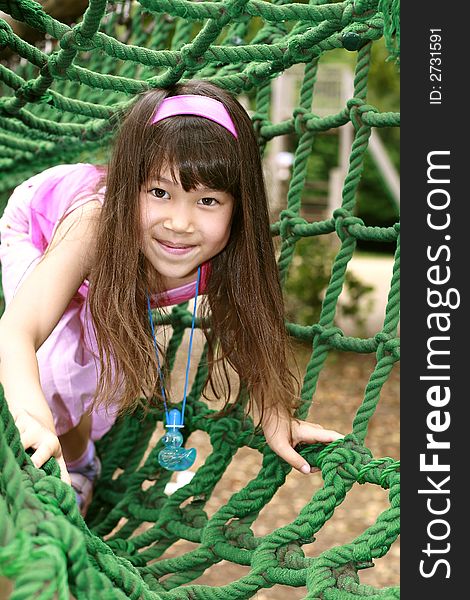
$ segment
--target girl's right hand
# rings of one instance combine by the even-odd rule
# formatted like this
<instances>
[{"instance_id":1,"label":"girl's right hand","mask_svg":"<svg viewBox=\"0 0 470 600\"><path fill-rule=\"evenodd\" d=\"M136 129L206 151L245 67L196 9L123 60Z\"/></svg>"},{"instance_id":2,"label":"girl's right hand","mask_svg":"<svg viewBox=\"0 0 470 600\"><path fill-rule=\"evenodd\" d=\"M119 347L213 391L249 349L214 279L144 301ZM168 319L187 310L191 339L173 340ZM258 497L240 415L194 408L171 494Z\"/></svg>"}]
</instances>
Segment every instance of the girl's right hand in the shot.
<instances>
[{"instance_id":1,"label":"girl's right hand","mask_svg":"<svg viewBox=\"0 0 470 600\"><path fill-rule=\"evenodd\" d=\"M20 409L15 416L15 424L20 433L21 441L25 449L33 448L35 451L31 457L31 459L35 467L39 468L52 457L56 459L60 469L62 480L71 486L71 480L67 470L60 443L57 435L24 409Z\"/></svg>"}]
</instances>

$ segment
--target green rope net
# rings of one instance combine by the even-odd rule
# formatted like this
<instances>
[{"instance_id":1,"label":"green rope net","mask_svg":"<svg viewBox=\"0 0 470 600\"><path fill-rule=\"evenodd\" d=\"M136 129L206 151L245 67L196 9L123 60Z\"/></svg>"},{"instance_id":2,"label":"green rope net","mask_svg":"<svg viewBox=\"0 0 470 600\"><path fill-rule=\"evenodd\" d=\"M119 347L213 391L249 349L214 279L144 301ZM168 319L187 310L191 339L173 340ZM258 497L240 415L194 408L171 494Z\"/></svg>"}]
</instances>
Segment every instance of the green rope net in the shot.
<instances>
[{"instance_id":1,"label":"green rope net","mask_svg":"<svg viewBox=\"0 0 470 600\"><path fill-rule=\"evenodd\" d=\"M375 353L376 361L350 433L337 443L308 446L301 451L310 464L321 467L323 483L295 520L265 536L255 536L251 526L285 480L290 467L270 450L241 412L216 420L206 418L213 410L199 399L206 372L204 353L195 376L187 405L187 434L200 429L208 434L213 450L191 481L169 496L163 491L172 474L159 468L156 456L162 445L149 443L162 416L158 411L121 418L98 445L104 468L85 522L79 515L72 489L60 481L57 463L51 459L42 470L33 468L2 396L0 427L0 583L12 580L14 600L49 599L244 599L276 584L306 587L310 599L399 598L399 587L377 589L360 583L358 572L386 554L399 532L399 463L389 457L374 459L365 443L368 425L376 409L383 386L399 356L399 227L369 227L353 214L371 128L399 126L399 113L384 113L367 103L367 83L372 43L385 35L390 56L398 61L399 26L397 1L353 0L328 4L321 0L308 3L253 0L190 1L186 0L143 0L135 2L92 0L79 24L71 27L46 14L34 0L0 0L0 10L46 35L44 46L33 46L15 34L9 24L0 18L0 49L7 48L18 57L15 64L0 62L0 190L7 190L34 173L54 164L100 157L115 129L119 114L139 91L193 77L208 79L237 94L250 94L255 106L253 118L262 151L275 136L295 134L298 138L286 206L271 229L280 241L279 269L284 283L299 239L331 234L340 241L318 323L303 326L288 322L289 334L313 347L303 382L299 418L306 418L322 367L330 351ZM395 262L382 330L370 338L348 337L335 323L338 301L357 240L396 242ZM307 222L300 214L307 162L316 135L352 122L354 137L340 207L326 220ZM390 506L360 536L314 557L304 555L303 546L310 543L356 482L377 485L388 490ZM328 51L339 48L357 52L353 95L339 113L322 117L311 111L319 60ZM263 456L259 474L209 518L204 507L232 459L242 445ZM297 63L304 69L297 105L291 117L275 125L269 118L273 78ZM250 568L244 577L220 587L190 584L208 568L223 559ZM190 327L191 317L186 304L174 308L165 322L173 327L166 359L171 370L186 329ZM196 548L174 558L165 558L163 553L179 539L191 541Z\"/></svg>"}]
</instances>

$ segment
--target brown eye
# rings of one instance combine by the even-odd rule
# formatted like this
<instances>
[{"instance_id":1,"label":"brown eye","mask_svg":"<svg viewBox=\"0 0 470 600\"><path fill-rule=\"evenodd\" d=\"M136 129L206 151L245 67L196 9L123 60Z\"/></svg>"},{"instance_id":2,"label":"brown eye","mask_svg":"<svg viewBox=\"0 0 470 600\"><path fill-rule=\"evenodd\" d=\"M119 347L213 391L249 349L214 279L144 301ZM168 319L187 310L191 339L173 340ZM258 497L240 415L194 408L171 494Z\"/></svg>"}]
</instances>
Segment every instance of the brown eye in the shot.
<instances>
[{"instance_id":1,"label":"brown eye","mask_svg":"<svg viewBox=\"0 0 470 600\"><path fill-rule=\"evenodd\" d=\"M164 190L160 188L154 188L149 192L153 195L158 198L162 198L169 197L168 193Z\"/></svg>"},{"instance_id":2,"label":"brown eye","mask_svg":"<svg viewBox=\"0 0 470 600\"><path fill-rule=\"evenodd\" d=\"M206 197L208 198L201 198L200 201L203 206L214 206L217 204L219 204L218 200L214 198Z\"/></svg>"}]
</instances>

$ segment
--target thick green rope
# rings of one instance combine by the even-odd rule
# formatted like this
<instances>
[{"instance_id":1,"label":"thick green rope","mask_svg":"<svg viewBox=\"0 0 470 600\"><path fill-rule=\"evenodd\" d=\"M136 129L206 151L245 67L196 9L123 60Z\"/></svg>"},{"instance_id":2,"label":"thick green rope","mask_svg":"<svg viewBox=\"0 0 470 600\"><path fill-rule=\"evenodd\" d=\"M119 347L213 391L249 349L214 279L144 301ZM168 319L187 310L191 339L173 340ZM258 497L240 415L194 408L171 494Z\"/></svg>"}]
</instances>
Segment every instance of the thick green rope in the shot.
<instances>
[{"instance_id":1,"label":"thick green rope","mask_svg":"<svg viewBox=\"0 0 470 600\"><path fill-rule=\"evenodd\" d=\"M159 468L157 458L162 442L149 450L150 441L163 414L156 410L120 419L98 446L104 469L85 523L80 517L72 490L60 481L57 463L51 459L42 471L34 468L24 449L2 396L0 422L0 575L13 581L13 600L57 598L99 599L244 599L276 584L307 587L307 597L340 600L363 598L397 599L399 588L377 589L361 584L358 572L386 554L399 532L399 463L392 458L374 458L365 445L367 430L379 402L382 389L399 357L399 227L370 227L354 215L371 128L399 127L399 114L382 112L367 103L367 85L372 43L384 36L392 59L399 58L399 2L395 0L348 0L336 3L241 0L194 2L187 0L150 0L115 2L92 0L82 20L72 28L45 14L34 0L0 0L0 10L50 36L53 50L45 44L33 47L15 34L8 23L0 19L0 50L6 46L24 60L8 66L0 63L0 191L8 191L25 178L55 164L80 160L105 160L105 152L121 114L139 91L193 77L209 79L234 93L248 95L261 152L278 136L289 135L298 139L286 206L271 230L280 242L279 268L282 282L287 282L298 239L330 235L340 242L318 322L305 326L287 322L289 335L313 347L303 381L298 417L306 418L324 364L331 351L375 354L376 362L348 436L339 442L300 449L310 464L321 468L324 483L293 521L265 536L254 536L252 525L286 479L291 468L272 452L239 405L233 414L216 420L201 395L207 371L204 351L187 401L187 433L205 431L213 449L190 483L168 496L164 490L172 474ZM396 242L395 262L382 329L370 338L349 337L336 324L337 306L357 240ZM342 206L325 220L308 222L300 215L308 161L317 134L353 123L354 138L343 188ZM309 558L302 550L330 518L354 485L376 485L388 490L389 506L358 538ZM325 53L338 47L357 53L353 95L338 113L322 117L312 112L318 68ZM263 458L259 473L210 518L204 507L238 450L245 445ZM305 67L294 114L280 123L271 122L272 79L296 63ZM190 584L207 569L223 559L251 568L243 578L220 587ZM165 366L171 372L191 317L184 303L160 322L172 326ZM180 539L191 541L195 549L167 559L164 552Z\"/></svg>"}]
</instances>

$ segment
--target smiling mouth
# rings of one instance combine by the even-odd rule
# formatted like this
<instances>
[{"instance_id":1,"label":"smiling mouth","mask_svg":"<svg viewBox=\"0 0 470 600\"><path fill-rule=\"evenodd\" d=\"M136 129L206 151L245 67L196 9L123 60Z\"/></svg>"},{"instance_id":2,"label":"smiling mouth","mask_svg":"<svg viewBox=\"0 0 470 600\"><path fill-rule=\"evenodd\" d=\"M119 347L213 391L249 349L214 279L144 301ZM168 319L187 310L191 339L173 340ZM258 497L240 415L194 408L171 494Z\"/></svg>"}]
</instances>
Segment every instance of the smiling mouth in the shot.
<instances>
[{"instance_id":1,"label":"smiling mouth","mask_svg":"<svg viewBox=\"0 0 470 600\"><path fill-rule=\"evenodd\" d=\"M196 245L177 244L170 242L156 239L157 243L167 252L171 254L184 254L192 250Z\"/></svg>"}]
</instances>

